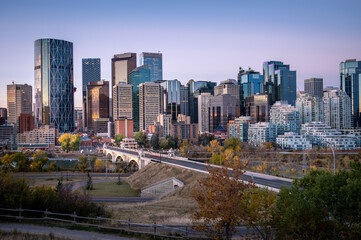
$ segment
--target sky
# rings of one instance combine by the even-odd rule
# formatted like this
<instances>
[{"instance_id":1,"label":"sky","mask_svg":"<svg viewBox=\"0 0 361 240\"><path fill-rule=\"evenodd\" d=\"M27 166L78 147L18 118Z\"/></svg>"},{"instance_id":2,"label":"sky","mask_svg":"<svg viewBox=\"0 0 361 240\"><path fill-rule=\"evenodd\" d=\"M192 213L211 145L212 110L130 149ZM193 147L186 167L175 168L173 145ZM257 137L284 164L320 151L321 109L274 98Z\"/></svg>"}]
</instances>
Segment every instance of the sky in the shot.
<instances>
[{"instance_id":1,"label":"sky","mask_svg":"<svg viewBox=\"0 0 361 240\"><path fill-rule=\"evenodd\" d=\"M0 107L6 107L6 85L14 83L34 85L34 40L41 38L50 38L61 39L73 42L74 60L74 85L78 89L75 95L75 107L81 107L81 58L101 58L101 79L111 80L111 59L113 55L126 52L163 52L163 79L178 79L185 85L189 79L220 82L229 78L236 79L239 67L249 68L262 72L263 61L275 60L290 64L290 68L297 71L297 89L303 91L303 81L308 78L319 77L324 78L324 86L339 86L339 63L348 59L361 60L361 0L304 0L300 1L280 0L267 1L263 0L242 1L216 0L184 0L180 1L172 0L57 0L11 1L2 1L0 8L0 97Z\"/></svg>"}]
</instances>

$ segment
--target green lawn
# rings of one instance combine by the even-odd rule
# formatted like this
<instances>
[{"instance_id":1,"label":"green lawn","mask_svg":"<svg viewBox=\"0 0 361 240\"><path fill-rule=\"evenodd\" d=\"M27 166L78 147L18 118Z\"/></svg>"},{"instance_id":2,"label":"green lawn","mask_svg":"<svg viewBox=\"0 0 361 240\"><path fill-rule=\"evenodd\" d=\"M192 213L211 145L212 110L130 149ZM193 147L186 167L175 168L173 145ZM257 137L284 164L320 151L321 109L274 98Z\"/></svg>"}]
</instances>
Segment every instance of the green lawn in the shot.
<instances>
[{"instance_id":1,"label":"green lawn","mask_svg":"<svg viewBox=\"0 0 361 240\"><path fill-rule=\"evenodd\" d=\"M124 181L123 180L119 186L116 182L109 182L93 183L93 190L88 191L88 192L90 196L101 197L139 197L140 195L140 190L135 190L130 187L129 184Z\"/></svg>"}]
</instances>

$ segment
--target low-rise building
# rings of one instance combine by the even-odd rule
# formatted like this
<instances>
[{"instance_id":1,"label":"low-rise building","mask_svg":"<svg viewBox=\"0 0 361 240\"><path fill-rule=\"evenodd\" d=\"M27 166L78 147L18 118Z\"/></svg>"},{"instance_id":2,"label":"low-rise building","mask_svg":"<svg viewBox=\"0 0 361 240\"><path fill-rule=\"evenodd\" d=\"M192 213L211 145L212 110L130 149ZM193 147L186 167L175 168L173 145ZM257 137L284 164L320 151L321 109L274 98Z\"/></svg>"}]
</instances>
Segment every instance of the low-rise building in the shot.
<instances>
[{"instance_id":1,"label":"low-rise building","mask_svg":"<svg viewBox=\"0 0 361 240\"><path fill-rule=\"evenodd\" d=\"M192 142L197 142L198 140L198 125L197 123L189 124L183 121L179 121L181 122L176 122L172 124L172 126L171 135L178 138L180 142L184 140L188 140Z\"/></svg>"},{"instance_id":2,"label":"low-rise building","mask_svg":"<svg viewBox=\"0 0 361 240\"><path fill-rule=\"evenodd\" d=\"M276 141L277 133L277 125L272 124L268 122L258 122L260 123L250 124L250 125L248 129L248 143L254 146L262 146L266 142L274 142Z\"/></svg>"},{"instance_id":3,"label":"low-rise building","mask_svg":"<svg viewBox=\"0 0 361 240\"><path fill-rule=\"evenodd\" d=\"M127 138L133 138L134 136L133 127L134 129L133 123L133 119L129 119L125 117L119 117L118 119L114 121L114 135L121 135Z\"/></svg>"},{"instance_id":4,"label":"low-rise building","mask_svg":"<svg viewBox=\"0 0 361 240\"><path fill-rule=\"evenodd\" d=\"M56 144L56 139L58 135L58 130L53 127L55 126L45 125L36 129L22 133L17 134L17 141L18 149L21 150L30 149L34 150L35 149L54 149Z\"/></svg>"},{"instance_id":5,"label":"low-rise building","mask_svg":"<svg viewBox=\"0 0 361 240\"><path fill-rule=\"evenodd\" d=\"M138 145L136 141L134 140L136 139L130 138L125 138L121 141L120 146L122 148L133 149L137 149L138 147Z\"/></svg>"},{"instance_id":6,"label":"low-rise building","mask_svg":"<svg viewBox=\"0 0 361 240\"><path fill-rule=\"evenodd\" d=\"M237 118L234 120L230 120L227 126L227 132L228 138L236 138L242 141L243 142L247 142L248 138L248 126L252 121L252 117L248 116L242 116Z\"/></svg>"},{"instance_id":7,"label":"low-rise building","mask_svg":"<svg viewBox=\"0 0 361 240\"><path fill-rule=\"evenodd\" d=\"M306 139L307 138L302 135L299 135L292 132L288 132L283 135L279 135L276 139L276 143L281 146L282 149L294 149L299 151L303 151L308 149L312 149L312 145L310 141Z\"/></svg>"}]
</instances>

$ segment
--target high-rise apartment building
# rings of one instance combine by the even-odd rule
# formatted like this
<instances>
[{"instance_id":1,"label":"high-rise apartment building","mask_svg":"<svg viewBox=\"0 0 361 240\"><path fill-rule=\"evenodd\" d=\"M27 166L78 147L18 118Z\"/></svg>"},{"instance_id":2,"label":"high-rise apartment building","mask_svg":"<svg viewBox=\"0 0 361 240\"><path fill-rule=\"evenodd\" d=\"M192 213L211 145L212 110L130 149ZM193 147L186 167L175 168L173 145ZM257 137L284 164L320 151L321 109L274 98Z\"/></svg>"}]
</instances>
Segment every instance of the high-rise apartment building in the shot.
<instances>
[{"instance_id":1,"label":"high-rise apartment building","mask_svg":"<svg viewBox=\"0 0 361 240\"><path fill-rule=\"evenodd\" d=\"M321 78L311 78L309 79L305 79L304 82L304 92L314 97L322 98L323 96L323 79Z\"/></svg>"},{"instance_id":2,"label":"high-rise apartment building","mask_svg":"<svg viewBox=\"0 0 361 240\"><path fill-rule=\"evenodd\" d=\"M246 109L246 116L251 116L254 122L264 122L268 121L269 115L269 110L268 95L264 94L257 94L246 97L246 105L245 103Z\"/></svg>"},{"instance_id":3,"label":"high-rise apartment building","mask_svg":"<svg viewBox=\"0 0 361 240\"><path fill-rule=\"evenodd\" d=\"M140 130L148 130L150 125L153 125L157 118L160 112L162 114L162 100L161 102L162 87L157 83L149 82L139 84L139 122Z\"/></svg>"},{"instance_id":4,"label":"high-rise apartment building","mask_svg":"<svg viewBox=\"0 0 361 240\"><path fill-rule=\"evenodd\" d=\"M234 120L230 120L228 124L227 125L227 134L228 138L236 138L243 142L247 142L248 140L248 127L251 122L253 122L252 119L252 117L248 116L243 116L239 117Z\"/></svg>"},{"instance_id":5,"label":"high-rise apartment building","mask_svg":"<svg viewBox=\"0 0 361 240\"><path fill-rule=\"evenodd\" d=\"M117 83L121 82L128 83L128 76L136 67L136 53L125 53L123 54L116 54L112 59L112 87L116 85Z\"/></svg>"},{"instance_id":6,"label":"high-rise apartment building","mask_svg":"<svg viewBox=\"0 0 361 240\"><path fill-rule=\"evenodd\" d=\"M171 135L172 117L170 114L166 114L162 113L157 116L157 123L159 123L159 125L163 127L163 136L166 137Z\"/></svg>"},{"instance_id":7,"label":"high-rise apartment building","mask_svg":"<svg viewBox=\"0 0 361 240\"><path fill-rule=\"evenodd\" d=\"M113 98L114 102L113 107L113 119L116 120L120 118L125 117L128 119L133 119L133 85L119 82L117 85L113 86Z\"/></svg>"},{"instance_id":8,"label":"high-rise apartment building","mask_svg":"<svg viewBox=\"0 0 361 240\"><path fill-rule=\"evenodd\" d=\"M171 114L172 116L172 122L177 121L177 115L181 113L180 110L180 103L181 103L180 99L180 95L181 91L180 92L181 82L176 79L172 80L165 80L155 81L158 83L162 86L164 91L164 95L163 99L164 103L163 104L164 108L163 112L167 114Z\"/></svg>"},{"instance_id":9,"label":"high-rise apartment building","mask_svg":"<svg viewBox=\"0 0 361 240\"><path fill-rule=\"evenodd\" d=\"M238 75L238 84L240 87L240 115L244 116L245 114L246 116L246 98L249 96L259 93L263 93L264 91L263 89L264 85L263 81L263 77L260 73L250 69L247 71L244 70L240 67Z\"/></svg>"},{"instance_id":10,"label":"high-rise apartment building","mask_svg":"<svg viewBox=\"0 0 361 240\"><path fill-rule=\"evenodd\" d=\"M23 133L27 131L32 131L34 128L34 118L31 114L27 114L21 113L19 119L19 133Z\"/></svg>"},{"instance_id":11,"label":"high-rise apartment building","mask_svg":"<svg viewBox=\"0 0 361 240\"><path fill-rule=\"evenodd\" d=\"M180 114L186 115L188 116L190 115L189 110L189 88L186 86L180 85Z\"/></svg>"},{"instance_id":12,"label":"high-rise apartment building","mask_svg":"<svg viewBox=\"0 0 361 240\"><path fill-rule=\"evenodd\" d=\"M198 101L197 99L199 94L207 92L211 93L213 96L214 92L214 88L217 84L218 83L207 81L194 81L193 79L188 81L187 86L189 90L189 114L191 118L191 123L198 123Z\"/></svg>"},{"instance_id":13,"label":"high-rise apartment building","mask_svg":"<svg viewBox=\"0 0 361 240\"><path fill-rule=\"evenodd\" d=\"M83 124L84 126L87 121L86 116L87 118L86 108L87 110L86 101L86 92L88 83L101 81L101 62L100 58L86 58L82 60L82 99L83 115L82 120L83 118Z\"/></svg>"},{"instance_id":14,"label":"high-rise apartment building","mask_svg":"<svg viewBox=\"0 0 361 240\"><path fill-rule=\"evenodd\" d=\"M268 94L269 100L269 104L272 105L277 101L286 101L290 104L294 106L296 98L296 71L290 71L290 66L282 63L284 62L274 61L268 61L263 63L264 93Z\"/></svg>"},{"instance_id":15,"label":"high-rise apartment building","mask_svg":"<svg viewBox=\"0 0 361 240\"><path fill-rule=\"evenodd\" d=\"M95 131L95 126L96 120L99 126L99 119L104 119L103 122L108 122L109 120L109 81L103 81L93 82L88 83L87 88L87 97L86 95L87 101L87 124L88 130L92 130ZM105 119L108 118L107 121Z\"/></svg>"},{"instance_id":16,"label":"high-rise apartment building","mask_svg":"<svg viewBox=\"0 0 361 240\"><path fill-rule=\"evenodd\" d=\"M129 78L128 84L131 84L133 89L133 112L134 132L140 131L139 130L139 86L141 83L150 82L150 70L144 66L141 66L136 68L130 73L128 78ZM116 101L115 100L113 104L117 105Z\"/></svg>"},{"instance_id":17,"label":"high-rise apartment building","mask_svg":"<svg viewBox=\"0 0 361 240\"><path fill-rule=\"evenodd\" d=\"M344 62L340 62L340 89L344 91L350 97L351 101L351 111L352 115L353 127L361 127L361 108L360 104L361 100L360 90L361 86L361 61L356 61L356 59L349 59Z\"/></svg>"},{"instance_id":18,"label":"high-rise apartment building","mask_svg":"<svg viewBox=\"0 0 361 240\"><path fill-rule=\"evenodd\" d=\"M351 100L349 96L345 92L341 90L332 90L324 92L323 102L324 108L324 122L332 128L334 128L338 130L351 128L352 124L351 105Z\"/></svg>"},{"instance_id":19,"label":"high-rise apartment building","mask_svg":"<svg viewBox=\"0 0 361 240\"><path fill-rule=\"evenodd\" d=\"M287 101L277 101L270 109L270 123L276 125L277 125L278 135L282 135L286 132L293 132L299 134L300 132L301 127L300 122L300 115L297 109L293 106L289 104L287 104Z\"/></svg>"},{"instance_id":20,"label":"high-rise apartment building","mask_svg":"<svg viewBox=\"0 0 361 240\"><path fill-rule=\"evenodd\" d=\"M301 124L303 124L309 122L323 122L323 115L324 117L323 108L323 102L322 98L312 96L307 93L300 93L296 100L296 107L298 110L300 114L300 120Z\"/></svg>"},{"instance_id":21,"label":"high-rise apartment building","mask_svg":"<svg viewBox=\"0 0 361 240\"><path fill-rule=\"evenodd\" d=\"M16 124L16 130L18 133L19 129L19 118L21 113L26 114L32 114L32 88L30 85L24 84L16 84L12 83L14 84L7 85L7 107L8 119L7 119L9 124Z\"/></svg>"},{"instance_id":22,"label":"high-rise apartment building","mask_svg":"<svg viewBox=\"0 0 361 240\"><path fill-rule=\"evenodd\" d=\"M258 122L260 123L250 124L250 125L248 129L248 143L251 145L261 147L266 142L275 142L277 137L277 125L267 122Z\"/></svg>"},{"instance_id":23,"label":"high-rise apartment building","mask_svg":"<svg viewBox=\"0 0 361 240\"><path fill-rule=\"evenodd\" d=\"M163 79L162 62L162 53L154 53L144 52L140 54L140 66L143 65L144 65L150 69L150 78L152 82Z\"/></svg>"},{"instance_id":24,"label":"high-rise apartment building","mask_svg":"<svg viewBox=\"0 0 361 240\"><path fill-rule=\"evenodd\" d=\"M209 123L210 105L210 98L212 97L211 93L200 93L202 94L198 95L198 130L202 133L208 133L209 131L209 127L210 121Z\"/></svg>"},{"instance_id":25,"label":"high-rise apartment building","mask_svg":"<svg viewBox=\"0 0 361 240\"><path fill-rule=\"evenodd\" d=\"M213 96L210 99L210 127L209 131L212 132L220 125L223 129L227 129L227 123L231 120L235 119L237 112L237 106L236 101L237 103L236 97L227 94L223 94L225 95Z\"/></svg>"},{"instance_id":26,"label":"high-rise apartment building","mask_svg":"<svg viewBox=\"0 0 361 240\"><path fill-rule=\"evenodd\" d=\"M35 82L34 86L35 102L35 122L37 127L40 124L48 125L53 124L55 128L59 130L59 132L68 132L74 130L74 96L73 73L73 43L67 41L54 39L39 39L35 41Z\"/></svg>"}]
</instances>

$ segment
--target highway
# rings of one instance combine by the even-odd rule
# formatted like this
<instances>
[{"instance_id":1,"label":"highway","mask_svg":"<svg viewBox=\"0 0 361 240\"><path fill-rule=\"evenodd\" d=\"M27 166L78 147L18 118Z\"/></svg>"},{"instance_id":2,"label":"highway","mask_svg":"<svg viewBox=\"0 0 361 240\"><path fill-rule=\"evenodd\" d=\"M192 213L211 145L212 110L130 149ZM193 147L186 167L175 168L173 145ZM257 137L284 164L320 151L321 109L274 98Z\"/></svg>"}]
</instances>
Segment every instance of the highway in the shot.
<instances>
[{"instance_id":1,"label":"highway","mask_svg":"<svg viewBox=\"0 0 361 240\"><path fill-rule=\"evenodd\" d=\"M250 182L252 181L256 184L267 187L272 188L277 191L283 186L287 187L291 187L292 180L269 175L262 174L250 172L246 171L242 176L242 180ZM144 156L151 159L153 161L158 162L165 163L200 172L208 173L207 168L207 164L205 164L188 160L182 160L168 157L167 155L162 155L159 158L159 154L155 155L144 152ZM115 147L107 147L108 149L118 151L131 154L139 154L131 150L126 150Z\"/></svg>"}]
</instances>

